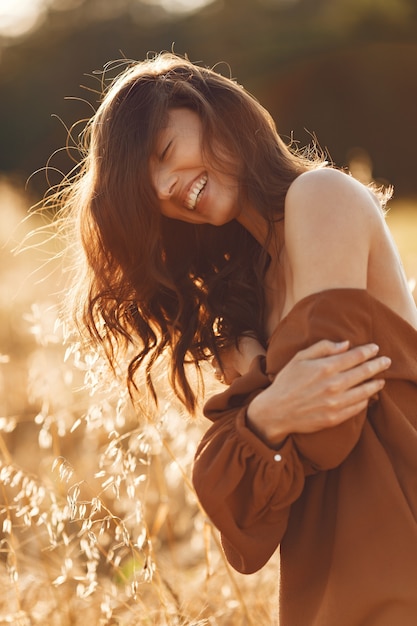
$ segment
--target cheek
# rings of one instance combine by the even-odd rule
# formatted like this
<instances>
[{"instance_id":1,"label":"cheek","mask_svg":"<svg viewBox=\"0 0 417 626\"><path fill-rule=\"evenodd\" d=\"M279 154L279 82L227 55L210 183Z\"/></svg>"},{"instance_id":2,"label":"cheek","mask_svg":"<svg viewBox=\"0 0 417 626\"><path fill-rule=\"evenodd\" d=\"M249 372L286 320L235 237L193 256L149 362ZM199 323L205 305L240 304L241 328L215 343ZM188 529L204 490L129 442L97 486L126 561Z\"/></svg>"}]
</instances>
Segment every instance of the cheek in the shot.
<instances>
[{"instance_id":1,"label":"cheek","mask_svg":"<svg viewBox=\"0 0 417 626\"><path fill-rule=\"evenodd\" d=\"M230 198L237 199L240 194L240 187L235 177L222 175L224 176L219 177L219 184L220 184L224 194L226 194Z\"/></svg>"}]
</instances>

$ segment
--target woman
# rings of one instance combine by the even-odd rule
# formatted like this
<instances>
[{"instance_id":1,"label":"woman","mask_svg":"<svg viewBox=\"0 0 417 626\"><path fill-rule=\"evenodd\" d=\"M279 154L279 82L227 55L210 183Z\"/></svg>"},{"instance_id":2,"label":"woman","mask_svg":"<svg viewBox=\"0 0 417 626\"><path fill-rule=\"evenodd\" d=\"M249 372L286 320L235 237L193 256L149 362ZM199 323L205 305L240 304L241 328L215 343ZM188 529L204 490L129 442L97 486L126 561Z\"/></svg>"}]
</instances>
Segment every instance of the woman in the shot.
<instances>
[{"instance_id":1,"label":"woman","mask_svg":"<svg viewBox=\"0 0 417 626\"><path fill-rule=\"evenodd\" d=\"M220 530L228 561L242 573L261 568L280 543L281 557L281 623L285 626L374 626L414 626L417 622L417 433L417 314L395 249L385 225L378 194L317 158L291 151L278 136L269 114L237 83L171 54L164 54L141 63L132 63L107 89L86 135L86 156L79 175L64 194L63 202L75 220L86 258L76 296L77 314L95 342L103 346L114 366L120 346L140 346L129 367L128 379L132 389L138 368L143 364L152 394L152 365L164 351L170 355L172 387L188 409L194 411L197 395L189 382L185 364L214 358L230 387L207 402L204 412L213 422L197 450L193 481L204 508Z\"/></svg>"}]
</instances>

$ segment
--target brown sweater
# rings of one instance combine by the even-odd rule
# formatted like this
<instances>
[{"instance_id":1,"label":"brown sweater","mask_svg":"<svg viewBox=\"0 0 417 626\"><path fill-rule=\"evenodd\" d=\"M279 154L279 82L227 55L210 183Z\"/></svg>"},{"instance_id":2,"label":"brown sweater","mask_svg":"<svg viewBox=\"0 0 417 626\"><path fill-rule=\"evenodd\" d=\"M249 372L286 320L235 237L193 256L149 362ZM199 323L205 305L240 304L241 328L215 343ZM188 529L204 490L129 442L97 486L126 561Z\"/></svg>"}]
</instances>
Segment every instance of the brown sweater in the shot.
<instances>
[{"instance_id":1,"label":"brown sweater","mask_svg":"<svg viewBox=\"0 0 417 626\"><path fill-rule=\"evenodd\" d=\"M332 289L303 298L280 323L271 338L266 358L256 358L248 373L234 381L226 391L211 398L205 406L205 414L214 422L199 444L194 467L194 484L203 507L221 532L224 550L231 565L240 572L250 573L262 568L280 543L281 557L280 626L417 626L417 331L390 309L362 289ZM269 448L247 428L245 421L246 408L251 399L264 388L296 353L323 338L338 341L349 339L352 346L374 341L380 346L380 353L391 357L392 365L385 375L386 385L367 410L339 426L311 434L295 434L289 437L279 451Z\"/></svg>"}]
</instances>

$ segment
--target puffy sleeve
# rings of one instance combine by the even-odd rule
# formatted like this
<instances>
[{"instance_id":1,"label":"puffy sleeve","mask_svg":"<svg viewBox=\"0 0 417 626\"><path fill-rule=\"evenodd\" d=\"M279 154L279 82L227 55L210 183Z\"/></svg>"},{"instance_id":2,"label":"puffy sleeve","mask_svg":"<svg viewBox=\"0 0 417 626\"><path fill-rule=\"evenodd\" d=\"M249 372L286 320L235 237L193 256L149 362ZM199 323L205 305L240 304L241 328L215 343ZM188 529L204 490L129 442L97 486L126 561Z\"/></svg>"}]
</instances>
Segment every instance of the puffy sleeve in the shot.
<instances>
[{"instance_id":1,"label":"puffy sleeve","mask_svg":"<svg viewBox=\"0 0 417 626\"><path fill-rule=\"evenodd\" d=\"M266 356L254 360L248 373L234 381L226 391L211 398L205 405L204 414L214 422L204 436L197 449L193 473L194 486L201 502L209 517L221 532L224 550L231 565L240 572L251 573L263 566L278 546L285 532L291 505L302 493L307 475L336 467L346 458L358 441L366 416L365 411L337 427L310 434L292 434L278 450L268 447L246 426L246 409L253 397L267 387L279 371L297 352L322 339L336 341L349 340L352 347L372 341L372 319L371 302L366 291L358 289L334 289L308 296L296 304L288 316L282 320L272 337Z\"/></svg>"},{"instance_id":2,"label":"puffy sleeve","mask_svg":"<svg viewBox=\"0 0 417 626\"><path fill-rule=\"evenodd\" d=\"M221 530L223 548L230 563L236 570L245 573L252 573L264 565L276 548L286 527L290 503L301 494L304 482L302 465L290 437L278 451L268 447L246 426L246 409L252 398L271 382L263 371L264 357L259 357L254 360L248 373L234 381L228 390L212 398L206 403L204 413L215 422L205 434L196 452L193 475L194 486L204 508L213 522Z\"/></svg>"}]
</instances>

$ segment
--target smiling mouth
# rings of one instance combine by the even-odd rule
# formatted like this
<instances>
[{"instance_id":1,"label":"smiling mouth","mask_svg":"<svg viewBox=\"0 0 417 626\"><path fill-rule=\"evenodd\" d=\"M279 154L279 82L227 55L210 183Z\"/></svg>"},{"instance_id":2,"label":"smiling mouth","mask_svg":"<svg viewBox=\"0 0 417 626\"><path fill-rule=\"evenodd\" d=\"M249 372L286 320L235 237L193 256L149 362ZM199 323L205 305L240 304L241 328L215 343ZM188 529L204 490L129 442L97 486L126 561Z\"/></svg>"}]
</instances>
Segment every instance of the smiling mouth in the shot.
<instances>
[{"instance_id":1,"label":"smiling mouth","mask_svg":"<svg viewBox=\"0 0 417 626\"><path fill-rule=\"evenodd\" d=\"M203 175L195 182L189 192L185 201L185 206L188 210L193 211L196 207L203 191L207 183L208 178L207 175Z\"/></svg>"}]
</instances>

